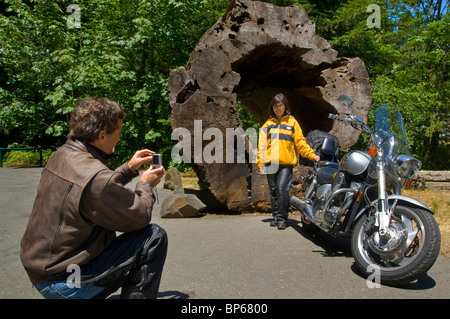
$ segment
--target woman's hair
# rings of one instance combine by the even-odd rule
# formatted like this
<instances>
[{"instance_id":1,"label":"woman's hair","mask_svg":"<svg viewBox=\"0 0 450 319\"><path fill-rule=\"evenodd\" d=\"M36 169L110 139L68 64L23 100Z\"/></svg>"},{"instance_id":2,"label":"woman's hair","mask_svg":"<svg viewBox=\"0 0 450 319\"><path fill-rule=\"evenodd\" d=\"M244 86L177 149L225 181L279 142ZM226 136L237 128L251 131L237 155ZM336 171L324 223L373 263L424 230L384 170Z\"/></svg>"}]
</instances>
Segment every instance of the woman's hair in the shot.
<instances>
[{"instance_id":1,"label":"woman's hair","mask_svg":"<svg viewBox=\"0 0 450 319\"><path fill-rule=\"evenodd\" d=\"M78 140L82 142L89 143L94 141L98 138L98 134L102 131L106 131L107 135L113 133L118 127L118 119L125 119L125 113L122 106L117 103L116 102L103 97L90 97L79 102L71 114L70 123L70 129L69 138L73 140Z\"/></svg>"},{"instance_id":2,"label":"woman's hair","mask_svg":"<svg viewBox=\"0 0 450 319\"><path fill-rule=\"evenodd\" d=\"M285 114L283 115L290 115L290 109L289 102L285 95L281 93L278 93L271 99L268 107L268 113L270 117L276 117L276 116L273 110L273 106L278 103L281 102L285 105Z\"/></svg>"}]
</instances>

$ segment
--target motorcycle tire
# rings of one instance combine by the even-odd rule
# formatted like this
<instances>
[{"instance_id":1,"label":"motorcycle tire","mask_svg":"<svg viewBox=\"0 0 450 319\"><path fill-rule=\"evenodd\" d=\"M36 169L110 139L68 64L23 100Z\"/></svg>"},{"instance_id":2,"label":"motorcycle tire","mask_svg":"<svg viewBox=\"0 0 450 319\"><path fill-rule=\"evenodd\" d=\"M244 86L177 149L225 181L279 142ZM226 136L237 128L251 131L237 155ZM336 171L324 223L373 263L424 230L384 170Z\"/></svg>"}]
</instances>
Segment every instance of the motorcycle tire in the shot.
<instances>
[{"instance_id":1,"label":"motorcycle tire","mask_svg":"<svg viewBox=\"0 0 450 319\"><path fill-rule=\"evenodd\" d=\"M336 157L338 156L340 148L340 144L338 138L335 136L324 131L318 130L314 130L310 132L306 136L305 140L306 142L314 151L317 155L319 152L319 150L322 145L324 139L328 137L329 138L333 138L335 142L336 150ZM303 166L309 167L313 167L314 163L308 159L301 157L299 157L299 164Z\"/></svg>"},{"instance_id":2,"label":"motorcycle tire","mask_svg":"<svg viewBox=\"0 0 450 319\"><path fill-rule=\"evenodd\" d=\"M309 146L316 152L316 155L318 153L320 148L322 145L324 139L326 138L330 138L334 139L336 148L336 156L338 155L340 148L340 146L339 139L335 136L324 131L318 130L313 130L307 134L306 141Z\"/></svg>"},{"instance_id":3,"label":"motorcycle tire","mask_svg":"<svg viewBox=\"0 0 450 319\"><path fill-rule=\"evenodd\" d=\"M353 256L358 267L366 276L383 284L395 286L410 283L423 276L432 266L439 255L441 239L439 228L432 214L417 207L403 206L399 204L395 207L389 231L394 231L399 230L398 234L404 234L404 242L398 241L399 244L397 248L390 250L385 247L390 245L388 241L384 247L375 245L374 237L378 232L369 229L370 219L367 215L363 216L357 223L354 228L351 243L351 248ZM407 235L403 232L406 230Z\"/></svg>"}]
</instances>

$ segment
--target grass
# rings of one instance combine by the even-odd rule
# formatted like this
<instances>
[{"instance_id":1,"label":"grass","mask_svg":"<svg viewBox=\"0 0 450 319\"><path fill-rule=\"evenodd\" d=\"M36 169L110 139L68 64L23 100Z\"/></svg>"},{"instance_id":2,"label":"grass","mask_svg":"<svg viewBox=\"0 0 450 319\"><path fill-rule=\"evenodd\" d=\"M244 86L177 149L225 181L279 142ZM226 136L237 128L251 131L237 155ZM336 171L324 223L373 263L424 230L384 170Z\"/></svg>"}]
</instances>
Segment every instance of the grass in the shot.
<instances>
[{"instance_id":1,"label":"grass","mask_svg":"<svg viewBox=\"0 0 450 319\"><path fill-rule=\"evenodd\" d=\"M180 176L182 181L183 187L186 188L198 190L200 189L200 187L198 183L198 179L196 173L193 171L187 173L181 172L180 171Z\"/></svg>"},{"instance_id":2,"label":"grass","mask_svg":"<svg viewBox=\"0 0 450 319\"><path fill-rule=\"evenodd\" d=\"M441 246L440 255L450 258L450 191L441 191L419 190L404 190L402 194L416 199L425 204L433 210L435 218L439 226L441 234ZM195 189L199 189L197 176L193 173L181 173L182 183L185 188Z\"/></svg>"},{"instance_id":3,"label":"grass","mask_svg":"<svg viewBox=\"0 0 450 319\"><path fill-rule=\"evenodd\" d=\"M3 154L3 163L2 163L4 167L34 167L40 165L39 160L39 151L29 151L13 150L7 152ZM43 149L42 152L42 164L44 167L48 159L52 152L52 150L48 149Z\"/></svg>"}]
</instances>

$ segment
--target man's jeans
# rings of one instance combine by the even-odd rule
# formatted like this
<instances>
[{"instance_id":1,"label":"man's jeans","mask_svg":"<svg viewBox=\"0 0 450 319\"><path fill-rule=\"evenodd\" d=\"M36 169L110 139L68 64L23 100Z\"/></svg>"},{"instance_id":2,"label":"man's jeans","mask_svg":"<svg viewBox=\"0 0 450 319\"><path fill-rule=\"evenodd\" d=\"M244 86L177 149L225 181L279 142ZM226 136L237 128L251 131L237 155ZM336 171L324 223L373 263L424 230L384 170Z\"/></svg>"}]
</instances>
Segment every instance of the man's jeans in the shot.
<instances>
[{"instance_id":1,"label":"man's jeans","mask_svg":"<svg viewBox=\"0 0 450 319\"><path fill-rule=\"evenodd\" d=\"M76 283L69 280L49 281L35 286L44 297L50 299L78 299L105 298L122 286L121 298L156 298L165 261L167 250L167 236L165 230L156 225L152 224L141 230L120 235L113 242L101 255L81 267L81 282L78 289Z\"/></svg>"},{"instance_id":2,"label":"man's jeans","mask_svg":"<svg viewBox=\"0 0 450 319\"><path fill-rule=\"evenodd\" d=\"M288 217L288 212L290 196L289 192L292 185L293 171L293 166L289 165L279 165L278 171L273 174L267 174L268 182L270 193L271 199L272 213L274 218L278 221L287 221Z\"/></svg>"}]
</instances>

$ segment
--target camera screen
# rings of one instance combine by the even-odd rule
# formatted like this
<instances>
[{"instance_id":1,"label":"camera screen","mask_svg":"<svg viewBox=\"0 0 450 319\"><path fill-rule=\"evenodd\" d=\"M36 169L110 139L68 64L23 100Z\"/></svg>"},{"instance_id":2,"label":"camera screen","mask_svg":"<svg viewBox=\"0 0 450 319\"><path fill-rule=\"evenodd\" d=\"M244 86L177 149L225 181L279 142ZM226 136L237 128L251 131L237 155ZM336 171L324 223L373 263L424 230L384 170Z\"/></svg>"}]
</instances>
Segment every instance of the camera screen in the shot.
<instances>
[{"instance_id":1,"label":"camera screen","mask_svg":"<svg viewBox=\"0 0 450 319\"><path fill-rule=\"evenodd\" d=\"M160 166L161 164L161 154L154 154L153 157L153 166Z\"/></svg>"}]
</instances>

